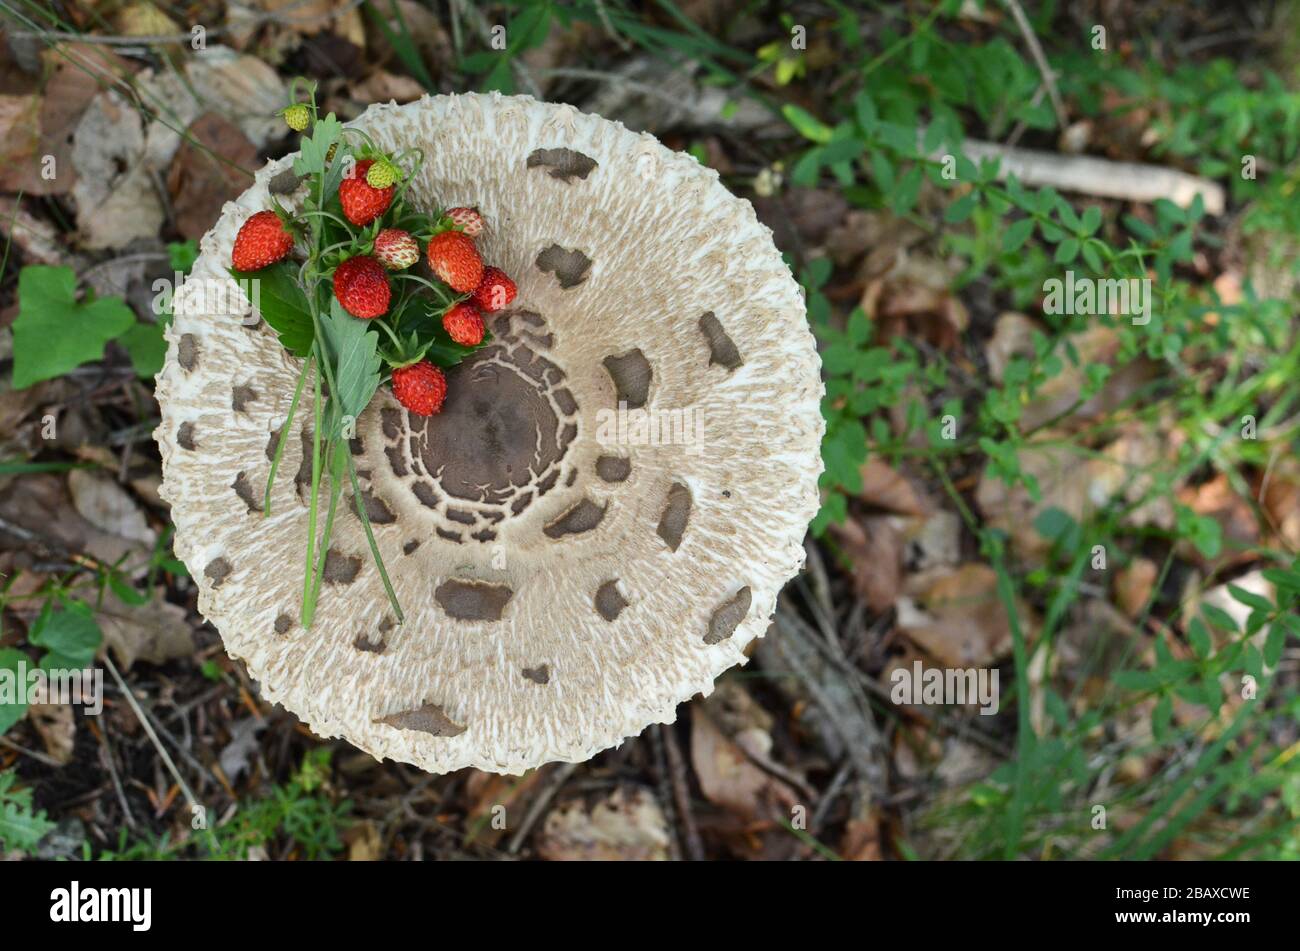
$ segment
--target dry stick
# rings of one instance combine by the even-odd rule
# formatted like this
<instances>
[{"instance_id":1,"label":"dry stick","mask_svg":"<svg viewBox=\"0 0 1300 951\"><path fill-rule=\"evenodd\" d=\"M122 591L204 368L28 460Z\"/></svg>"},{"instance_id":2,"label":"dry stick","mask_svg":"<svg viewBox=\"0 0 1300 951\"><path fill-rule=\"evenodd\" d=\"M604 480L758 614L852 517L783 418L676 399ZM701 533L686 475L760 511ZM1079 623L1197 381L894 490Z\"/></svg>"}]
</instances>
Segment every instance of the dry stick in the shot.
<instances>
[{"instance_id":1,"label":"dry stick","mask_svg":"<svg viewBox=\"0 0 1300 951\"><path fill-rule=\"evenodd\" d=\"M815 678L794 652L786 649L780 636L773 639L774 648L801 679L814 702L820 707L844 744L845 754L853 764L860 777L870 786L874 786L881 781L883 771L867 757L867 751L861 750L854 743L854 731L843 722L838 709L827 697ZM870 724L874 734L874 724Z\"/></svg>"},{"instance_id":2,"label":"dry stick","mask_svg":"<svg viewBox=\"0 0 1300 951\"><path fill-rule=\"evenodd\" d=\"M677 808L672 795L670 776L661 727L647 731L651 749L655 778L657 799L671 828L679 825L676 818ZM669 850L669 859L679 862L682 858L682 849L678 836L670 834L668 838Z\"/></svg>"},{"instance_id":3,"label":"dry stick","mask_svg":"<svg viewBox=\"0 0 1300 951\"><path fill-rule=\"evenodd\" d=\"M973 139L965 139L958 148L976 165L984 158L999 159L998 179L1004 180L1013 173L1022 184L1032 187L1050 186L1058 190L1143 203L1151 203L1163 197L1182 207L1190 206L1197 195L1201 196L1206 213L1222 215L1226 202L1225 190L1217 182L1179 171L1149 164L1112 161L1085 156L1068 156L1046 151L1015 148ZM941 160L946 153L941 149L926 150L932 160Z\"/></svg>"},{"instance_id":4,"label":"dry stick","mask_svg":"<svg viewBox=\"0 0 1300 951\"><path fill-rule=\"evenodd\" d=\"M108 739L107 732L101 728L92 730L101 745L101 750L117 796L124 813L127 824L134 832L137 828L135 820L126 797L116 768L113 750Z\"/></svg>"},{"instance_id":5,"label":"dry stick","mask_svg":"<svg viewBox=\"0 0 1300 951\"><path fill-rule=\"evenodd\" d=\"M555 770L546 788L542 790L527 812L523 822L506 849L511 854L517 854L531 828L538 820L562 786L574 772L579 764L575 763L563 763Z\"/></svg>"},{"instance_id":6,"label":"dry stick","mask_svg":"<svg viewBox=\"0 0 1300 951\"><path fill-rule=\"evenodd\" d=\"M682 828L682 834L688 857L693 861L701 861L705 858L702 844L690 805L690 798L683 758L671 725L659 724L658 731L663 740L666 758L668 763L674 800Z\"/></svg>"},{"instance_id":7,"label":"dry stick","mask_svg":"<svg viewBox=\"0 0 1300 951\"><path fill-rule=\"evenodd\" d=\"M65 765L52 757L38 751L29 749L3 736L0 736L0 744L19 753L30 757L48 766L59 768Z\"/></svg>"},{"instance_id":8,"label":"dry stick","mask_svg":"<svg viewBox=\"0 0 1300 951\"><path fill-rule=\"evenodd\" d=\"M110 656L106 653L103 660L154 746L174 780L185 795L191 807L202 806L192 792L159 739L150 720L136 699L129 686L118 671Z\"/></svg>"},{"instance_id":9,"label":"dry stick","mask_svg":"<svg viewBox=\"0 0 1300 951\"><path fill-rule=\"evenodd\" d=\"M1037 66L1051 101L1060 128L1064 130L1068 123L1063 101L1057 88L1054 77L1035 34L1018 0L1004 0L1004 4L1009 8L1028 46Z\"/></svg>"}]
</instances>

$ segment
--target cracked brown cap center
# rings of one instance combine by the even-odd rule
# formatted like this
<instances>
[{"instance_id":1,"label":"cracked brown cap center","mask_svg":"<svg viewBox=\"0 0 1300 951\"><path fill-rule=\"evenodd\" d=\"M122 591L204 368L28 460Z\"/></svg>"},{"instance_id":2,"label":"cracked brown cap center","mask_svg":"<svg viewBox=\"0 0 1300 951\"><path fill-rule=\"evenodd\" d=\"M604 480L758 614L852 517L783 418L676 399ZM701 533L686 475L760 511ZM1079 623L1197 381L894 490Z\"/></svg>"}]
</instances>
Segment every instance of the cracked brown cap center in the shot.
<instances>
[{"instance_id":1,"label":"cracked brown cap center","mask_svg":"<svg viewBox=\"0 0 1300 951\"><path fill-rule=\"evenodd\" d=\"M384 454L393 474L433 516L438 536L453 541L493 541L501 521L519 515L533 502L557 486L566 474L572 482L572 465L565 473L567 452L578 433L578 406L562 369L546 356L555 342L542 317L524 309L492 315L493 342L447 372L448 394L441 413L425 418L386 408L383 414Z\"/></svg>"},{"instance_id":2,"label":"cracked brown cap center","mask_svg":"<svg viewBox=\"0 0 1300 951\"><path fill-rule=\"evenodd\" d=\"M546 475L562 456L556 411L536 385L526 380L515 366L502 359L500 349L488 348L448 372L448 395L442 412L432 417L413 418L410 438L413 452L420 452L425 470L436 479L443 491L458 499L501 504L522 488Z\"/></svg>"}]
</instances>

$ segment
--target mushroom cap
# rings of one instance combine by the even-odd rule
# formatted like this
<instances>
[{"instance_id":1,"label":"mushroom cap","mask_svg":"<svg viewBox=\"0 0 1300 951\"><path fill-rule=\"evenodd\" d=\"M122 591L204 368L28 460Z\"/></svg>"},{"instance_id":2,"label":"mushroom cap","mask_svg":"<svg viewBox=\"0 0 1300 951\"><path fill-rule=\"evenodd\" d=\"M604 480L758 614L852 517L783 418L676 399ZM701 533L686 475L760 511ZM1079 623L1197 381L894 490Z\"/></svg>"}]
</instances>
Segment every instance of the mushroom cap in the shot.
<instances>
[{"instance_id":1,"label":"mushroom cap","mask_svg":"<svg viewBox=\"0 0 1300 951\"><path fill-rule=\"evenodd\" d=\"M449 395L441 415L410 417L383 386L359 420L351 445L374 534L406 617L396 625L347 488L336 520L314 624L307 631L298 623L308 518L301 460L310 447L310 408L299 407L265 518L260 509L270 462L301 366L257 317L226 271L238 226L282 189L292 156L270 163L201 241L201 255L175 299L166 363L157 381L165 497L176 525L175 548L199 586L199 607L264 691L323 736L341 736L368 752L440 773L466 766L513 774L549 761L581 761L654 723L671 723L678 704L711 687L767 627L782 586L804 563L803 535L818 506L823 385L800 290L749 203L730 195L713 170L617 123L528 97L467 94L372 106L354 122L386 150L420 147L426 159L408 194L422 208L477 206L488 224L477 240L485 262L502 267L519 286L513 305L488 317L493 341L448 374Z\"/></svg>"}]
</instances>

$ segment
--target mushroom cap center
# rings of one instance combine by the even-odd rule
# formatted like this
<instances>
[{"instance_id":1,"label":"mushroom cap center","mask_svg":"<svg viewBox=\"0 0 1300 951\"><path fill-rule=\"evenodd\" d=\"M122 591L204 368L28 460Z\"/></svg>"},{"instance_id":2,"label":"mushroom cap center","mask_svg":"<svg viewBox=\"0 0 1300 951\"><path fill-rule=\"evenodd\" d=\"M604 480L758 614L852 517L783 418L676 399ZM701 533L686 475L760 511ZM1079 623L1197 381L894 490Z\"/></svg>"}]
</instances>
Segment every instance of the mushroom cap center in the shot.
<instances>
[{"instance_id":1,"label":"mushroom cap center","mask_svg":"<svg viewBox=\"0 0 1300 951\"><path fill-rule=\"evenodd\" d=\"M411 420L412 453L420 452L426 471L435 478L444 492L460 500L501 504L521 488L545 476L562 457L568 446L561 446L557 414L536 381L528 379L509 359L503 348L489 346L448 371L448 396L440 414Z\"/></svg>"}]
</instances>

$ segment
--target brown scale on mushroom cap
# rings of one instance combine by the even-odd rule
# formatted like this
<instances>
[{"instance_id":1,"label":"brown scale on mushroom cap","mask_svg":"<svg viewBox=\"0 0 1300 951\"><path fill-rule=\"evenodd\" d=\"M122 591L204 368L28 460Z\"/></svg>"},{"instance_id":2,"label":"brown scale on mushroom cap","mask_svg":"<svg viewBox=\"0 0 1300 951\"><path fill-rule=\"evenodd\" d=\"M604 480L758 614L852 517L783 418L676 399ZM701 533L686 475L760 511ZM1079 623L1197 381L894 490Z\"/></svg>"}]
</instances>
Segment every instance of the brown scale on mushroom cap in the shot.
<instances>
[{"instance_id":1,"label":"brown scale on mushroom cap","mask_svg":"<svg viewBox=\"0 0 1300 951\"><path fill-rule=\"evenodd\" d=\"M158 388L165 495L177 525L176 548L198 581L200 607L272 702L280 702L322 735L340 735L371 753L441 772L467 766L515 774L548 761L584 759L655 722L671 722L679 703L703 691L764 631L781 587L802 564L804 531L816 509L822 425L819 365L798 289L749 205L731 196L706 167L614 123L564 107L493 94L429 98L405 107L374 106L357 121L384 148L421 147L427 160L407 193L417 208L477 205L489 225L477 240L484 259L511 274L519 288L511 308L490 316L491 344L448 373L449 396L440 416L412 418L381 387L351 441L362 497L345 488L314 625L304 632L298 617L307 508L299 495L310 438L301 413L288 432L268 518L255 513L300 366L234 302L225 313L200 314L178 307ZM269 206L268 183L289 169L289 158L268 165L204 239L185 296L224 279L235 233L248 215ZM610 424L621 400L627 413L702 413L677 441L647 442ZM357 512L366 511L406 616L395 626Z\"/></svg>"}]
</instances>

